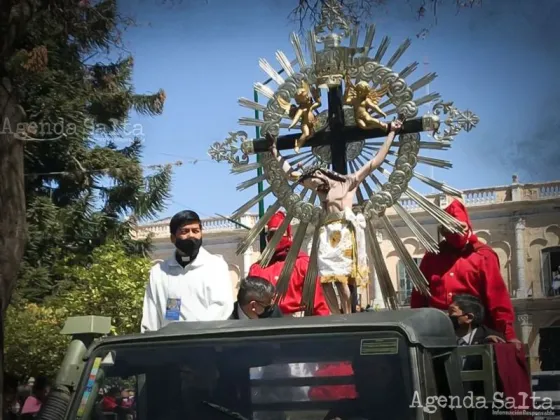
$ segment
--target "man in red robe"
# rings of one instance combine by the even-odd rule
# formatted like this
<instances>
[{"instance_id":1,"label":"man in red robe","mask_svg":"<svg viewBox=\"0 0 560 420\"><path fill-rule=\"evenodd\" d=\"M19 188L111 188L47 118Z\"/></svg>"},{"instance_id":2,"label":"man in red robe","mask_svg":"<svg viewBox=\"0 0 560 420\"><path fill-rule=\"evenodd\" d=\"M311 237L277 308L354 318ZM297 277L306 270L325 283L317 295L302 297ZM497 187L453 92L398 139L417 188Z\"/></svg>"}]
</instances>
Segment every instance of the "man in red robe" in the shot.
<instances>
[{"instance_id":1,"label":"man in red robe","mask_svg":"<svg viewBox=\"0 0 560 420\"><path fill-rule=\"evenodd\" d=\"M460 201L455 200L444 210L462 223L465 232L461 234L455 234L442 229L445 240L440 243L440 254L427 253L421 261L420 269L429 283L431 297L426 297L414 289L411 298L411 308L431 307L447 311L455 295L462 294L468 294L478 297L484 305L487 315L486 323L488 327L502 333L508 342L514 342L520 345L513 326L515 316L508 290L500 272L500 266L498 257L491 247L479 241L472 228L471 222L465 207Z\"/></svg>"},{"instance_id":2,"label":"man in red robe","mask_svg":"<svg viewBox=\"0 0 560 420\"><path fill-rule=\"evenodd\" d=\"M302 299L304 279L309 265L309 256L305 253L300 251L295 263L292 273L287 293L284 299L279 303L279 307L284 315L299 316L303 316ZM291 227L288 225L288 229L278 244L269 264L265 267L261 267L258 262L252 265L249 271L248 276L260 277L266 279L275 286L278 280L288 253L292 245L292 240ZM327 304L321 288L318 284L315 294L313 315L325 316L331 314ZM283 212L277 212L270 220L267 225L267 240L270 240L275 231L280 227L286 216Z\"/></svg>"}]
</instances>

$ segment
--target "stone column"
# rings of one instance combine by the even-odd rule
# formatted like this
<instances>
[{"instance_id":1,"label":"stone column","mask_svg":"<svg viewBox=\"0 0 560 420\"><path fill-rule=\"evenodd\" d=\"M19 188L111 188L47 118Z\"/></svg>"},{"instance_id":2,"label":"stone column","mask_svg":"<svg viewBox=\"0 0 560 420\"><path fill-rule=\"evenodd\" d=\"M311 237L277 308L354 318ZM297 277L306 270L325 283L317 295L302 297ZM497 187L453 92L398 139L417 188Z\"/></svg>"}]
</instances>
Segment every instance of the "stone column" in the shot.
<instances>
[{"instance_id":1,"label":"stone column","mask_svg":"<svg viewBox=\"0 0 560 420\"><path fill-rule=\"evenodd\" d=\"M373 274L373 287L374 295L373 304L374 308L385 308L385 304L382 295L378 277L376 272L374 269ZM376 230L376 238L379 244L381 245L383 238L382 233L378 230Z\"/></svg>"},{"instance_id":2,"label":"stone column","mask_svg":"<svg viewBox=\"0 0 560 420\"><path fill-rule=\"evenodd\" d=\"M525 229L525 220L522 218L518 218L515 224L515 243L516 257L517 297L520 298L524 298L528 297L527 294L526 273L525 268Z\"/></svg>"}]
</instances>

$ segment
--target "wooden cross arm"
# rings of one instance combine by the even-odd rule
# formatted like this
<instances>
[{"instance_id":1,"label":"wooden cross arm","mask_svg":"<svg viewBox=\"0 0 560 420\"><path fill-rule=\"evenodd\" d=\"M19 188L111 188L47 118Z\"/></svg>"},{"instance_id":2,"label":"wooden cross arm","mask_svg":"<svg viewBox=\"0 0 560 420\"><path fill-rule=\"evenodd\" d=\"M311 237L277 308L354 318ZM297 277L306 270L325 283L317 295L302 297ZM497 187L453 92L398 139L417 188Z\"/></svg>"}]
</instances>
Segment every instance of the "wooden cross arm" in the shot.
<instances>
[{"instance_id":1,"label":"wooden cross arm","mask_svg":"<svg viewBox=\"0 0 560 420\"><path fill-rule=\"evenodd\" d=\"M438 116L428 115L423 117L407 120L404 123L402 129L398 134L405 134L416 133L426 131L436 131L440 124ZM346 126L341 129L340 136L348 143L367 139L385 137L388 133L380 128L365 130L355 126ZM304 148L325 145L329 145L333 142L332 135L327 126L327 128L316 133L307 139ZM243 153L250 154L255 154L269 151L270 145L266 139L262 138L243 142ZM277 150L289 150L294 148L296 140L301 136L301 133L282 135L277 138Z\"/></svg>"}]
</instances>

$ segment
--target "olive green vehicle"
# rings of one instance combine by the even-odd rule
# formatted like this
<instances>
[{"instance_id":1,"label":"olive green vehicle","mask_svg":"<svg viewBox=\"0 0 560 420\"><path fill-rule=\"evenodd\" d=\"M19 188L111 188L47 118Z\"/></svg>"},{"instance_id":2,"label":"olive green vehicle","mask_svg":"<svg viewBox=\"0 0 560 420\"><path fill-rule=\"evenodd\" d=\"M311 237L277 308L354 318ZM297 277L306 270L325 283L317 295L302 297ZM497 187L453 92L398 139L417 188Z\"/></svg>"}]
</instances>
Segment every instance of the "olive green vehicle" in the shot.
<instances>
[{"instance_id":1,"label":"olive green vehicle","mask_svg":"<svg viewBox=\"0 0 560 420\"><path fill-rule=\"evenodd\" d=\"M343 316L238 320L215 322L173 323L157 332L104 338L110 329L110 320L100 316L69 318L62 332L73 337L50 395L38 418L52 420L75 419L86 420L116 419L159 420L191 419L195 420L234 419L276 420L371 419L468 419L467 410L456 402L463 400L465 381L483 381L483 393L490 398L496 389L491 346L457 347L452 325L445 313L433 309L368 312ZM131 388L135 394L133 406L108 411L102 403L100 391L120 384ZM482 371L462 372L462 355L459 351L482 357ZM434 401L437 395L452 398L448 404Z\"/></svg>"}]
</instances>

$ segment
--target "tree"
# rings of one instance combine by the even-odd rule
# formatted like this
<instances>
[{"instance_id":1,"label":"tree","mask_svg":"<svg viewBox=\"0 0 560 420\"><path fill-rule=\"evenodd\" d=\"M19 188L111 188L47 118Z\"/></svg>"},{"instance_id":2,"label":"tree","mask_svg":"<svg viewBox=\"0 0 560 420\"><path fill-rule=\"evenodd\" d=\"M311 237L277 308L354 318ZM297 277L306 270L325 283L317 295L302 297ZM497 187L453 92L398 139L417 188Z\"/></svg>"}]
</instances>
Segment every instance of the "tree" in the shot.
<instances>
[{"instance_id":1,"label":"tree","mask_svg":"<svg viewBox=\"0 0 560 420\"><path fill-rule=\"evenodd\" d=\"M403 3L399 1L376 0L298 0L298 4L292 11L289 17L299 23L301 30L309 24L314 25L320 21L321 11L325 4L329 4L340 5L342 13L351 21L355 24L369 21L375 14L375 13L391 4ZM442 4L450 4L455 5L458 11L465 8L470 8L482 5L482 0L406 0L413 15L418 19L422 19L430 15L437 24L438 12ZM417 36L422 36L428 31L424 28Z\"/></svg>"},{"instance_id":2,"label":"tree","mask_svg":"<svg viewBox=\"0 0 560 420\"><path fill-rule=\"evenodd\" d=\"M71 278L70 287L59 295L48 299L40 305L23 301L15 302L9 307L6 325L6 364L8 371L22 378L44 374L54 376L59 368L68 344L68 338L59 334L67 318L71 316L88 315L95 315L111 317L113 329L111 335L131 334L140 331L142 300L152 262L143 256L130 256L122 244L109 243L94 250L92 257L94 262L86 266L63 266L63 261L58 268L64 277Z\"/></svg>"},{"instance_id":3,"label":"tree","mask_svg":"<svg viewBox=\"0 0 560 420\"><path fill-rule=\"evenodd\" d=\"M115 138L132 135L126 132L130 111L156 116L162 112L165 95L163 90L151 95L139 95L134 92L131 81L133 59L124 53L121 41L122 31L132 22L118 14L116 0L4 0L0 6L0 172L0 314L0 352L3 347L2 329L5 312L13 292L24 253L26 220L30 225L30 241L22 277L30 288L42 288L41 297L54 286L48 275L54 260L76 258L87 261L88 253L111 238L128 233L127 229L139 220L150 217L162 210L169 191L171 166L154 168L154 173L145 179L140 163L141 145L138 139L123 147L117 147ZM45 284L33 284L30 280L41 274ZM104 140L103 144L96 146L92 140ZM0 359L0 376L4 364ZM30 266L36 271L30 274Z\"/></svg>"}]
</instances>

